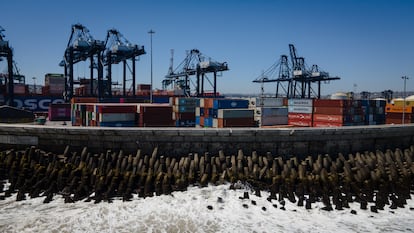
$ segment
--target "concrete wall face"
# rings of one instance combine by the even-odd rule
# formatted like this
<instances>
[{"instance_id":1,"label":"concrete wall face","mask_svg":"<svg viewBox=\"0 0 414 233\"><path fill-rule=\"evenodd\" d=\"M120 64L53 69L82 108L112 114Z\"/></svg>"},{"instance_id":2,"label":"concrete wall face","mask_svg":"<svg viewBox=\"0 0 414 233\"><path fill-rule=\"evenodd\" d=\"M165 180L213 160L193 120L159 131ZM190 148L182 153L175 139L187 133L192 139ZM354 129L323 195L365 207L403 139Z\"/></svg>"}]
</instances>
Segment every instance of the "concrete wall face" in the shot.
<instances>
[{"instance_id":1,"label":"concrete wall face","mask_svg":"<svg viewBox=\"0 0 414 233\"><path fill-rule=\"evenodd\" d=\"M68 144L73 150L80 150L86 146L88 150L98 153L108 150L122 150L128 153L135 153L138 149L142 149L144 153L151 153L154 147L158 145L159 153L181 156L190 153L200 153L209 152L215 154L221 149L227 154L237 154L237 149L242 149L246 154L255 151L263 154L267 152L286 157L293 155L300 156L323 154L353 153L359 151L400 148L414 145L414 124L393 126L389 125L333 128L291 128L271 129L249 128L201 129L177 128L109 128L69 127L61 126L55 127L49 126L0 124L0 148L19 147L23 148L34 145L47 151L62 153Z\"/></svg>"}]
</instances>

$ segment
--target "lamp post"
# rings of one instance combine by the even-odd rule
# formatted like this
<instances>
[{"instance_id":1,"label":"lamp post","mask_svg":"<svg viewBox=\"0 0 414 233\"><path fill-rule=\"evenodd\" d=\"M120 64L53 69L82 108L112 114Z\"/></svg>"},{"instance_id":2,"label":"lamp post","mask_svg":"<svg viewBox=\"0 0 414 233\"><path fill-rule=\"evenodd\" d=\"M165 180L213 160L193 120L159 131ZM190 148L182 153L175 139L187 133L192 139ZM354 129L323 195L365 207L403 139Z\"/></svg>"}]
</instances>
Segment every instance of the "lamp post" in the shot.
<instances>
[{"instance_id":1,"label":"lamp post","mask_svg":"<svg viewBox=\"0 0 414 233\"><path fill-rule=\"evenodd\" d=\"M408 79L408 77L407 76L403 76L402 79L404 80L404 84L403 97L404 98L403 101L403 111L402 120L402 124L405 124L405 116L406 100L406 82Z\"/></svg>"},{"instance_id":2,"label":"lamp post","mask_svg":"<svg viewBox=\"0 0 414 233\"><path fill-rule=\"evenodd\" d=\"M152 37L155 32L151 28L151 30L147 32L150 34L150 48L151 52L150 50L151 68L151 79L150 96L150 103L153 103L153 64L152 47Z\"/></svg>"}]
</instances>

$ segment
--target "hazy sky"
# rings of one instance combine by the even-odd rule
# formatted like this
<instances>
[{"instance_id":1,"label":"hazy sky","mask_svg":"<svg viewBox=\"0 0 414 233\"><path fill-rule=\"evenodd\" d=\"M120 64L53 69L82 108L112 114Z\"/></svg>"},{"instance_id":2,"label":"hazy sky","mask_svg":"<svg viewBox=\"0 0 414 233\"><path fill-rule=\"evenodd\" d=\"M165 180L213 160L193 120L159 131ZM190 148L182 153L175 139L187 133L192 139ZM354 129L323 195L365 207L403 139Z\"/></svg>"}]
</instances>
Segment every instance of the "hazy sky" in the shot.
<instances>
[{"instance_id":1,"label":"hazy sky","mask_svg":"<svg viewBox=\"0 0 414 233\"><path fill-rule=\"evenodd\" d=\"M80 23L87 27L95 39L105 40L107 29L116 28L131 42L145 47L148 54L141 56L137 64L137 83L150 83L150 37L148 33L149 29L154 29L153 45L154 87L161 88L161 82L169 68L171 54L170 50L174 48L174 64L178 65L185 57L187 50L198 49L205 55L219 62L227 62L230 69L218 78L218 90L222 93L259 93L261 85L251 82L263 71L279 60L281 54L289 54L288 44L294 44L299 56L303 56L308 65L317 64L332 75L341 77L341 81L335 81L323 86L323 95L339 91L382 91L388 88L398 92L403 89L402 75L408 75L407 90L414 90L414 0L353 0L335 1L311 0L307 1L257 0L161 1L157 0L129 1L77 1L15 0L3 2L0 25L6 30L4 34L14 50L14 58L22 74L26 75L27 83L33 83L32 77L37 77L37 83L44 83L44 74L49 73L64 73L63 67L57 66L62 59L71 31L72 24ZM75 76L89 76L88 63L82 62L75 66ZM272 83L265 85L266 92L274 92L276 84ZM116 65L113 69L115 74L121 77L122 65ZM5 72L6 62L2 61L0 65L0 72Z\"/></svg>"}]
</instances>

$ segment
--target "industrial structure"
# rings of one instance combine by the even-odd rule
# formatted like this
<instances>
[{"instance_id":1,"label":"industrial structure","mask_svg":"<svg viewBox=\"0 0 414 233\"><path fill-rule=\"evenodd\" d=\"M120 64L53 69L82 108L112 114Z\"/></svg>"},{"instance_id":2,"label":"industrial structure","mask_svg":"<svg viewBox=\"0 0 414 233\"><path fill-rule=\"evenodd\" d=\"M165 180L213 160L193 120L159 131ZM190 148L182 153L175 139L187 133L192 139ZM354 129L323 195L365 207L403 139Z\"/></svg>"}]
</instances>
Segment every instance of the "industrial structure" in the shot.
<instances>
[{"instance_id":1,"label":"industrial structure","mask_svg":"<svg viewBox=\"0 0 414 233\"><path fill-rule=\"evenodd\" d=\"M281 55L281 59L270 67L257 78L253 82L262 84L262 93L263 91L263 83L275 82L277 83L276 88L276 97L280 96L279 92L283 89L285 97L290 98L321 98L321 86L322 82L328 82L332 80L339 80L339 77L331 77L328 72L325 72L320 69L318 65L313 65L312 68L308 68L305 62L305 58L297 56L297 50L293 44L289 44L290 58L290 63L287 55ZM317 85L316 90L312 87L312 83Z\"/></svg>"},{"instance_id":2,"label":"industrial structure","mask_svg":"<svg viewBox=\"0 0 414 233\"><path fill-rule=\"evenodd\" d=\"M65 99L70 100L74 95L74 86L75 82L74 77L74 64L79 63L77 62L85 61L89 59L90 63L90 87L91 93L93 93L94 87L94 69L97 68L98 90L103 90L103 69L101 60L102 52L105 48L103 41L95 40L91 35L86 27L80 24L72 25L72 29L71 34L64 53L64 59L59 65L64 66L65 80ZM99 92L100 96L103 92Z\"/></svg>"},{"instance_id":3,"label":"industrial structure","mask_svg":"<svg viewBox=\"0 0 414 233\"><path fill-rule=\"evenodd\" d=\"M107 31L105 42L94 39L87 28L81 24L76 24L72 26L72 30L64 55L64 60L59 64L65 67L66 89L65 87L66 99L68 100L75 96L74 91L74 84L76 83L74 79L74 64L83 61L90 60L90 76L89 81L82 80L88 85L87 96L96 96L100 99L112 97L112 65L116 64L123 63L123 96L127 96L126 84L128 80L132 80L132 93L135 97L135 84L136 80L135 73L135 65L136 57L145 54L144 47L132 44L116 29L111 29ZM127 66L131 72L132 78L127 80ZM104 77L103 69L105 65L107 68L107 73ZM132 62L132 71L128 64L129 59ZM97 78L94 77L94 70L97 69ZM77 83L83 82L78 80Z\"/></svg>"},{"instance_id":4,"label":"industrial structure","mask_svg":"<svg viewBox=\"0 0 414 233\"><path fill-rule=\"evenodd\" d=\"M12 106L13 105L14 93L14 88L13 83L14 85L13 70L13 53L12 49L9 45L9 42L4 39L5 35L2 33L5 31L0 25L0 62L2 59L2 57L5 57L7 61L7 76L0 76L0 96L3 96L3 100L5 98L7 93L7 98L5 99L6 105Z\"/></svg>"},{"instance_id":5,"label":"industrial structure","mask_svg":"<svg viewBox=\"0 0 414 233\"><path fill-rule=\"evenodd\" d=\"M184 90L185 96L203 96L206 94L205 85L205 79L212 87L213 97L217 97L217 78L218 72L226 71L228 70L228 66L226 62L221 63L214 61L210 58L205 57L198 49L193 49L187 53L187 55L183 61L173 70L173 58L171 58L171 62L168 73L162 82L164 90L165 89L170 86ZM213 84L211 81L206 75L213 72ZM195 84L192 79L191 81L191 76L195 76L196 78ZM172 54L173 57L173 51Z\"/></svg>"},{"instance_id":6,"label":"industrial structure","mask_svg":"<svg viewBox=\"0 0 414 233\"><path fill-rule=\"evenodd\" d=\"M112 84L112 65L117 64L122 62L123 66L123 90L122 94L124 97L127 96L126 83L127 85L127 73L126 68L128 67L132 76L130 80L132 80L132 96L136 97L136 66L135 62L137 57L146 53L143 46L139 46L135 44L131 44L118 30L114 29L110 29L107 33L105 44L105 49L103 55L103 63L107 68L107 79L109 84ZM110 98L112 95L111 85L108 85L108 92ZM128 61L130 59L132 66L132 71L128 65ZM99 92L101 93L101 89Z\"/></svg>"}]
</instances>

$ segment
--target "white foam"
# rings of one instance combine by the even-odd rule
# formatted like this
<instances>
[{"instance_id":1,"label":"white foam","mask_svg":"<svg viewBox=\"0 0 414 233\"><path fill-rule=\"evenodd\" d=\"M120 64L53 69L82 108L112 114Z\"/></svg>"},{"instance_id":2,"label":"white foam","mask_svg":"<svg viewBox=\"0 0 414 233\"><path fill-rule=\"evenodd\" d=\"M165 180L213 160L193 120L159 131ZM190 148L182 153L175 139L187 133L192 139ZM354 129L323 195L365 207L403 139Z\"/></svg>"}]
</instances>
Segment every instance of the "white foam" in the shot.
<instances>
[{"instance_id":1,"label":"white foam","mask_svg":"<svg viewBox=\"0 0 414 233\"><path fill-rule=\"evenodd\" d=\"M171 195L166 195L147 198L139 198L135 196L131 202L125 202L116 199L111 203L103 202L96 204L82 201L66 205L59 195L55 196L53 201L47 204L43 204L44 197L15 202L16 195L0 202L0 232L169 232L331 232L393 232L397 231L408 232L414 231L414 211L409 209L414 206L414 200L409 200L405 208L400 208L391 213L388 207L378 213L373 213L369 210L359 210L359 203L351 203L351 208L340 211L335 210L330 212L321 210L322 203L313 204L312 209L308 210L286 200L286 210L280 210L281 205L275 200L271 202L267 201L269 193L263 192L260 198L248 190L230 190L228 185L203 187L191 187L185 192L175 192ZM240 199L245 191L250 192L250 199ZM357 215L350 214L351 209L357 210ZM248 209L242 206L247 203ZM252 204L252 200L256 202L256 206ZM211 205L212 211L206 207ZM217 200L220 196L222 201ZM277 205L276 209L273 204Z\"/></svg>"}]
</instances>

